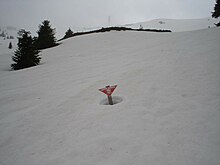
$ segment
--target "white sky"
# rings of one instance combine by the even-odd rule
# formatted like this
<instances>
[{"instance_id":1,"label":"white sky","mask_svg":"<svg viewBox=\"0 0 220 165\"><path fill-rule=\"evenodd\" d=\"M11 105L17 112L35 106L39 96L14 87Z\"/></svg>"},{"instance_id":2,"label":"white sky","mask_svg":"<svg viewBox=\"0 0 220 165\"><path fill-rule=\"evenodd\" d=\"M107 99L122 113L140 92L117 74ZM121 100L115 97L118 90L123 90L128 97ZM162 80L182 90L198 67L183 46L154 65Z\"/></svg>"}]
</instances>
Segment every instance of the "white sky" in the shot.
<instances>
[{"instance_id":1,"label":"white sky","mask_svg":"<svg viewBox=\"0 0 220 165\"><path fill-rule=\"evenodd\" d=\"M58 38L63 36L65 32L69 27L73 30L79 28L87 27L108 26L108 16L111 16L111 25L125 24L145 21L158 18L184 19L193 18L198 18L211 17L211 13L213 10L215 4L215 0L0 0L0 26L13 26L36 32L38 30L38 26L43 20L48 19L51 23L53 28L56 28Z\"/></svg>"}]
</instances>

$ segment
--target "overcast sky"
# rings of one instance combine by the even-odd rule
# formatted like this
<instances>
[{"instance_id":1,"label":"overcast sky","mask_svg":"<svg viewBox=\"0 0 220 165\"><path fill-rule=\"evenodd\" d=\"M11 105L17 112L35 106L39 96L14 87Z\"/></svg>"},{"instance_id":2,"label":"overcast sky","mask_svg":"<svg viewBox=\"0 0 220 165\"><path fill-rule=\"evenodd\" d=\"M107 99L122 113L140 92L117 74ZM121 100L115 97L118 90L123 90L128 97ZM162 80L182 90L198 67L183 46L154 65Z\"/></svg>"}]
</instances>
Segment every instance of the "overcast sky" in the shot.
<instances>
[{"instance_id":1,"label":"overcast sky","mask_svg":"<svg viewBox=\"0 0 220 165\"><path fill-rule=\"evenodd\" d=\"M56 28L58 38L64 35L65 31L70 27L72 30L85 27L108 26L108 17L110 15L111 25L114 25L132 23L147 21L152 19L161 18L181 19L198 18L210 17L215 4L215 0L0 0L0 26L13 26L36 32L38 30L38 26L42 21L46 19L50 21L53 28Z\"/></svg>"}]
</instances>

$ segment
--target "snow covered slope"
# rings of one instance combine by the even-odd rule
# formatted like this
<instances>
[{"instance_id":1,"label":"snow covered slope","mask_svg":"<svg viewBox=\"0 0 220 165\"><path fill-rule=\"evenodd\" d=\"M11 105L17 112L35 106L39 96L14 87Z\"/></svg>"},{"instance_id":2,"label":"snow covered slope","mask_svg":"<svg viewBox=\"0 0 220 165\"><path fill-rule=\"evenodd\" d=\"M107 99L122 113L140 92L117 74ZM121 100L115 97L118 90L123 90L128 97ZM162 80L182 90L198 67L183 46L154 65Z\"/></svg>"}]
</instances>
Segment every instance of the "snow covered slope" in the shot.
<instances>
[{"instance_id":1,"label":"snow covered slope","mask_svg":"<svg viewBox=\"0 0 220 165\"><path fill-rule=\"evenodd\" d=\"M189 31L196 30L205 29L213 27L215 27L215 24L219 22L219 19L207 18L202 18L200 19L181 19L183 20L177 19L157 19L145 22L130 24L126 25L126 27L136 28L140 28L141 26L146 29L167 29L172 31L173 32Z\"/></svg>"},{"instance_id":2,"label":"snow covered slope","mask_svg":"<svg viewBox=\"0 0 220 165\"><path fill-rule=\"evenodd\" d=\"M15 71L9 71L9 67L12 62L10 58L13 52L0 45L0 165L7 165L114 165L141 165L145 164L156 165L219 165L220 159L220 87L220 28L212 28L204 30L178 33L115 32L87 35L68 39L57 47L42 51L42 64L36 67ZM107 85L119 85L113 94L123 101L112 106L102 104L106 96L97 90Z\"/></svg>"}]
</instances>

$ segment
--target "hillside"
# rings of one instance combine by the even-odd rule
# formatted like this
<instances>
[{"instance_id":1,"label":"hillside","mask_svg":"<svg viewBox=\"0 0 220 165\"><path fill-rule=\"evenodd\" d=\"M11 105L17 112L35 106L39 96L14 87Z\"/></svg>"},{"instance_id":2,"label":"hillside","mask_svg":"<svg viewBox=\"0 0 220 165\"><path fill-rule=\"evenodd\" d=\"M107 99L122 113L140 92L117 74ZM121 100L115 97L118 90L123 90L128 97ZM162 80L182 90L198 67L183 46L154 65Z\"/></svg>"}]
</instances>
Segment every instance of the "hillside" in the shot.
<instances>
[{"instance_id":1,"label":"hillside","mask_svg":"<svg viewBox=\"0 0 220 165\"><path fill-rule=\"evenodd\" d=\"M3 26L0 26L0 39L1 37L7 39L12 39L16 38L18 29L14 27L10 26L5 26L7 27Z\"/></svg>"},{"instance_id":2,"label":"hillside","mask_svg":"<svg viewBox=\"0 0 220 165\"><path fill-rule=\"evenodd\" d=\"M220 90L219 86L220 82L220 41L220 28L211 28L192 32L172 33L120 32L113 31L108 33L92 34L71 38L64 41L57 47L42 51L42 64L36 67L15 71L9 71L13 51L5 48L4 44L0 45L0 165L6 165L100 165L114 164L139 165L147 164L154 165L162 165L166 164L173 165L218 165L220 161L220 132L219 128L220 122ZM102 104L107 97L97 90L107 85L119 85L113 94L115 98L120 98L121 102L112 106Z\"/></svg>"},{"instance_id":3,"label":"hillside","mask_svg":"<svg viewBox=\"0 0 220 165\"><path fill-rule=\"evenodd\" d=\"M207 18L202 18L200 19L156 19L149 21L139 23L131 24L127 24L126 27L136 28L140 28L140 26L141 26L146 29L168 29L172 31L173 32L177 32L188 31L204 29L215 27L215 24L219 22L219 19Z\"/></svg>"}]
</instances>

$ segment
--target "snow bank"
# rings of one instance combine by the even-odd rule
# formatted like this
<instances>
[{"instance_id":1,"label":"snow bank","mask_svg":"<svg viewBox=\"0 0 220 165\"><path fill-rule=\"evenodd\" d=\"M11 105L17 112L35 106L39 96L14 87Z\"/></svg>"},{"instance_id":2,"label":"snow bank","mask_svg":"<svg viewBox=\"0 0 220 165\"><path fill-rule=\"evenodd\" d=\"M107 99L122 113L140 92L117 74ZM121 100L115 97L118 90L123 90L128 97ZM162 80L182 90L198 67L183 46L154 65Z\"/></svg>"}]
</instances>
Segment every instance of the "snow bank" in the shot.
<instances>
[{"instance_id":1,"label":"snow bank","mask_svg":"<svg viewBox=\"0 0 220 165\"><path fill-rule=\"evenodd\" d=\"M6 49L1 48L0 59L0 165L70 165L74 164L85 165L103 165L112 164L141 165L145 164L160 165L168 164L173 165L197 164L202 165L218 165L220 161L220 142L219 137L220 101L220 49L219 45L220 39L218 28L189 32L164 34L159 33L133 32L115 32L87 35L65 40L62 44L57 47L42 51L42 64L36 67L15 71L7 71L8 67L11 63L10 55L14 52L5 53ZM100 101L107 98L98 89L111 84L118 84L117 90L112 95L123 99L121 103L111 106L100 105Z\"/></svg>"}]
</instances>

